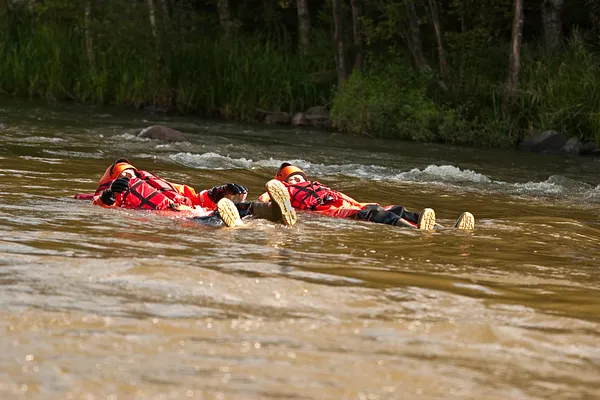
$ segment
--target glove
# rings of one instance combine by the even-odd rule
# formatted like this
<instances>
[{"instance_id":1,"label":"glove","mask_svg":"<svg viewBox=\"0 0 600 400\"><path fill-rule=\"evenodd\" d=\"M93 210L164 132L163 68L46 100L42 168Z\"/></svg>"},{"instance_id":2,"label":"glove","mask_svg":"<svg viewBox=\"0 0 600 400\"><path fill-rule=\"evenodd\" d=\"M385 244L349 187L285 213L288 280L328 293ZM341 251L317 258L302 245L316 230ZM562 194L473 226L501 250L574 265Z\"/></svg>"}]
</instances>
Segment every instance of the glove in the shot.
<instances>
[{"instance_id":1,"label":"glove","mask_svg":"<svg viewBox=\"0 0 600 400\"><path fill-rule=\"evenodd\" d=\"M115 193L122 193L126 191L129 187L129 178L123 177L117 179L113 181L110 187L110 190Z\"/></svg>"},{"instance_id":2,"label":"glove","mask_svg":"<svg viewBox=\"0 0 600 400\"><path fill-rule=\"evenodd\" d=\"M109 189L105 189L102 193L100 199L104 204L108 206L112 206L115 202L116 201L114 193Z\"/></svg>"},{"instance_id":3,"label":"glove","mask_svg":"<svg viewBox=\"0 0 600 400\"><path fill-rule=\"evenodd\" d=\"M129 178L123 177L124 178L119 178L113 181L109 189L105 189L102 193L100 199L105 205L110 206L114 204L116 200L115 195L117 193L121 193L127 190L129 186Z\"/></svg>"},{"instance_id":4,"label":"glove","mask_svg":"<svg viewBox=\"0 0 600 400\"><path fill-rule=\"evenodd\" d=\"M227 195L236 195L245 194L248 192L247 187L233 183L228 183L224 185L215 186L208 191L208 196L210 200L216 203L221 199Z\"/></svg>"},{"instance_id":5,"label":"glove","mask_svg":"<svg viewBox=\"0 0 600 400\"><path fill-rule=\"evenodd\" d=\"M334 197L332 195L329 195L325 196L323 200L323 204L326 204L334 201Z\"/></svg>"}]
</instances>

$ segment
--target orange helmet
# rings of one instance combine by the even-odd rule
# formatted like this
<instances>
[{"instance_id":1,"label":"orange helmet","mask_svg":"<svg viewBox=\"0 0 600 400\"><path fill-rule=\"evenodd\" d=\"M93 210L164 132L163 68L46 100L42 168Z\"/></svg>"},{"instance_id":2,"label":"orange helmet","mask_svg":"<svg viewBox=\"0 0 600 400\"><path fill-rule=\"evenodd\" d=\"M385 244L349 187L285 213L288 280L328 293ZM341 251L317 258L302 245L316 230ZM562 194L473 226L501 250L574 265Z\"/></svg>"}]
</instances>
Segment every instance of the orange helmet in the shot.
<instances>
[{"instance_id":1,"label":"orange helmet","mask_svg":"<svg viewBox=\"0 0 600 400\"><path fill-rule=\"evenodd\" d=\"M106 171L100 180L98 185L101 185L107 182L117 179L122 172L127 169L131 169L138 170L126 159L122 158L115 161Z\"/></svg>"},{"instance_id":2,"label":"orange helmet","mask_svg":"<svg viewBox=\"0 0 600 400\"><path fill-rule=\"evenodd\" d=\"M301 175L308 182L308 178L305 172L300 168L291 164L287 163L283 163L274 178L285 183L291 176L296 175Z\"/></svg>"}]
</instances>

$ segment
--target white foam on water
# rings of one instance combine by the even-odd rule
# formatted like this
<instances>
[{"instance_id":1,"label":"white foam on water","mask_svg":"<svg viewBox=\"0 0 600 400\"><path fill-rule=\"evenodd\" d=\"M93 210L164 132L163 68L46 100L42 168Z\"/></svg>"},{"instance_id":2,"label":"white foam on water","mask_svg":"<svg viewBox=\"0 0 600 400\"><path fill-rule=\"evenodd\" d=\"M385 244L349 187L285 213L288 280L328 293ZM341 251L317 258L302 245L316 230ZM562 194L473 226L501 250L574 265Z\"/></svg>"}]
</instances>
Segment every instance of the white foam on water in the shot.
<instances>
[{"instance_id":1,"label":"white foam on water","mask_svg":"<svg viewBox=\"0 0 600 400\"><path fill-rule=\"evenodd\" d=\"M510 185L514 187L516 193L521 194L545 195L550 194L564 194L573 195L582 194L588 191L591 187L590 185L559 175L551 175L546 181L540 182L515 183Z\"/></svg>"},{"instance_id":2,"label":"white foam on water","mask_svg":"<svg viewBox=\"0 0 600 400\"><path fill-rule=\"evenodd\" d=\"M352 177L363 178L378 181L389 179L394 176L395 170L390 168L374 165L352 164L332 165L316 164L314 165L309 165L305 170L308 175L318 176L335 175L343 175Z\"/></svg>"},{"instance_id":3,"label":"white foam on water","mask_svg":"<svg viewBox=\"0 0 600 400\"><path fill-rule=\"evenodd\" d=\"M241 158L235 159L227 156L223 156L217 153L209 152L201 154L183 153L179 153L169 156L169 159L177 163L191 168L217 170L238 169L242 168L245 169L249 169L252 167L253 161L245 158Z\"/></svg>"},{"instance_id":4,"label":"white foam on water","mask_svg":"<svg viewBox=\"0 0 600 400\"><path fill-rule=\"evenodd\" d=\"M278 169L283 162L289 162L295 165L299 165L308 172L312 164L306 161L300 159L294 160L283 160L273 159L253 161L252 159L243 158L233 158L228 156L224 156L217 153L211 152L200 154L195 154L187 152L174 154L169 156L169 160L191 168L215 170L240 169L246 169L267 168Z\"/></svg>"},{"instance_id":5,"label":"white foam on water","mask_svg":"<svg viewBox=\"0 0 600 400\"><path fill-rule=\"evenodd\" d=\"M598 186L584 193L583 196L586 200L596 202L600 202L600 185L598 185Z\"/></svg>"},{"instance_id":6,"label":"white foam on water","mask_svg":"<svg viewBox=\"0 0 600 400\"><path fill-rule=\"evenodd\" d=\"M50 155L55 156L66 158L74 158L97 159L102 159L107 157L103 154L99 153L79 152L75 151L57 150L59 151L44 149L43 152Z\"/></svg>"},{"instance_id":7,"label":"white foam on water","mask_svg":"<svg viewBox=\"0 0 600 400\"><path fill-rule=\"evenodd\" d=\"M452 165L444 165L440 166L434 165L429 165L422 171L416 168L411 170L408 172L401 172L395 177L397 180L408 181L442 182L458 183L461 182L486 183L491 183L492 181L489 177L471 170L464 170Z\"/></svg>"},{"instance_id":8,"label":"white foam on water","mask_svg":"<svg viewBox=\"0 0 600 400\"><path fill-rule=\"evenodd\" d=\"M33 136L29 136L21 139L22 141L32 143L55 143L64 141L64 139L60 138L53 137Z\"/></svg>"},{"instance_id":9,"label":"white foam on water","mask_svg":"<svg viewBox=\"0 0 600 400\"><path fill-rule=\"evenodd\" d=\"M64 160L56 158L46 158L30 156L21 156L20 158L24 159L25 160L29 160L50 164L63 164Z\"/></svg>"},{"instance_id":10,"label":"white foam on water","mask_svg":"<svg viewBox=\"0 0 600 400\"><path fill-rule=\"evenodd\" d=\"M129 133L124 133L122 134L118 134L110 137L110 139L118 141L120 141L124 139L128 140L149 141L153 139L140 138L133 134Z\"/></svg>"},{"instance_id":11,"label":"white foam on water","mask_svg":"<svg viewBox=\"0 0 600 400\"><path fill-rule=\"evenodd\" d=\"M600 201L600 186L594 188L588 184L559 175L550 176L547 180L540 182L513 183L494 180L488 176L469 169L462 169L453 165L429 165L423 169L414 168L408 171L404 171L394 168L371 164L332 164L314 163L301 159L287 159L283 160L271 158L267 159L255 160L248 158L235 158L213 152L198 154L188 152L175 154L168 157L171 161L192 168L214 170L243 169L250 169L263 168L277 170L284 161L302 167L310 177L317 180L325 176L337 175L383 182L395 182L399 181L434 184L443 184L450 188L455 189L479 191L483 189L492 192L496 191L509 194L537 196L562 196L567 197L582 196L587 200L593 202Z\"/></svg>"}]
</instances>

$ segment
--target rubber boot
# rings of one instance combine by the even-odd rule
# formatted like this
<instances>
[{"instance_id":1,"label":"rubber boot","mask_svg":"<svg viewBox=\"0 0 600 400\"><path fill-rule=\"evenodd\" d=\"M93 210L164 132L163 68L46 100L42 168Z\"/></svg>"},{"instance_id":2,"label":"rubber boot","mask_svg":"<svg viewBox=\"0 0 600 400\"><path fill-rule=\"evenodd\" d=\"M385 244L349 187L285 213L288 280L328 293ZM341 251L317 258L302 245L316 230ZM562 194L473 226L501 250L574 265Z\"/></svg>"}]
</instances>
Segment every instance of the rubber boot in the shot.
<instances>
[{"instance_id":1,"label":"rubber boot","mask_svg":"<svg viewBox=\"0 0 600 400\"><path fill-rule=\"evenodd\" d=\"M253 202L237 202L235 203L234 203L238 211L241 218L245 218L247 216L252 215L252 212Z\"/></svg>"},{"instance_id":2,"label":"rubber boot","mask_svg":"<svg viewBox=\"0 0 600 400\"><path fill-rule=\"evenodd\" d=\"M252 213L250 214L259 219L264 219L268 220L272 222L281 222L282 220L280 211L278 207L273 207L272 202L253 202L250 211Z\"/></svg>"},{"instance_id":3,"label":"rubber boot","mask_svg":"<svg viewBox=\"0 0 600 400\"><path fill-rule=\"evenodd\" d=\"M256 202L252 204L250 211L253 216L260 219L265 219L270 221L284 224L290 226L295 224L296 220L295 218L291 220L291 223L287 223L285 218L283 219L281 210L277 203L273 202Z\"/></svg>"},{"instance_id":4,"label":"rubber boot","mask_svg":"<svg viewBox=\"0 0 600 400\"><path fill-rule=\"evenodd\" d=\"M254 216L257 218L265 219L272 222L280 222L285 225L291 226L295 224L298 218L290 200L290 194L285 186L280 182L273 179L265 185L271 199L269 203L257 202L252 203L249 214Z\"/></svg>"}]
</instances>

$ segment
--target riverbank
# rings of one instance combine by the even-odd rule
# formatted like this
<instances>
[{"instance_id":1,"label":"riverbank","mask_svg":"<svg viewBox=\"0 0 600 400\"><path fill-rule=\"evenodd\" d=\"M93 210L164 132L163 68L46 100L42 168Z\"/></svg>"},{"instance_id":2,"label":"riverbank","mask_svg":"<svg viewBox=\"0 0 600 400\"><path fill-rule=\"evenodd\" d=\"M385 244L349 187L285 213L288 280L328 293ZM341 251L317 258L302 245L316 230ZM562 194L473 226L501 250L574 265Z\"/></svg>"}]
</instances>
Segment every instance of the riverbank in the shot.
<instances>
[{"instance_id":1,"label":"riverbank","mask_svg":"<svg viewBox=\"0 0 600 400\"><path fill-rule=\"evenodd\" d=\"M500 37L484 45L458 47L459 39L449 44L448 61L452 76L452 84L441 82L439 74L430 68L416 69L406 52L391 48L366 53L360 70L355 69L342 86L337 81L330 40L325 30L315 32L310 50L299 51L290 41L256 31L231 38L210 34L210 23L193 32L194 20L183 21L185 9L173 8L169 19L164 18L159 41L153 31L139 29L145 22L140 4L127 6L122 15L113 12L97 16L102 25L87 25L79 19L78 7L61 9L51 3L43 12L10 11L0 15L0 23L7 28L0 31L0 92L10 96L144 109L149 112L216 116L232 120L307 125L370 137L504 148L516 148L529 136L545 137L547 131L554 131L565 141L555 151L560 151L569 139L580 141L580 148L591 149L600 138L600 62L595 48L577 36L573 36L560 53L548 57L540 47L530 46L523 50L521 85L512 108L501 107L508 41Z\"/></svg>"}]
</instances>

